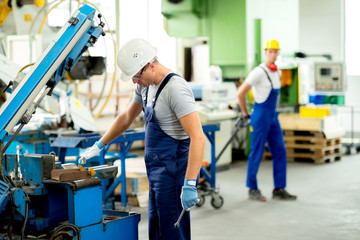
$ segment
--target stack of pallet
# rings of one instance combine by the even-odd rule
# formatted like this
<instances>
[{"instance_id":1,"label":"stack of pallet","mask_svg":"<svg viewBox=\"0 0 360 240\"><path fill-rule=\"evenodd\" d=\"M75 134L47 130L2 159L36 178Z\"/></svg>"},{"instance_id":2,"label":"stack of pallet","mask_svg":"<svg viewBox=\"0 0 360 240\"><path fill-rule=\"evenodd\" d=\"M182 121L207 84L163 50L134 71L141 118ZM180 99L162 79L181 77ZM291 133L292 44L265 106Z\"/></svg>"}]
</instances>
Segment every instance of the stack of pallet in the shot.
<instances>
[{"instance_id":1,"label":"stack of pallet","mask_svg":"<svg viewBox=\"0 0 360 240\"><path fill-rule=\"evenodd\" d=\"M304 161L313 162L319 164L327 162L333 162L341 159L342 154L341 151L342 147L341 140L342 131L343 131L337 122L336 118L319 119L311 118L301 118L296 115L280 115L279 118L284 134L284 139L287 150L287 157L288 161ZM263 159L271 159L271 155L266 146Z\"/></svg>"},{"instance_id":2,"label":"stack of pallet","mask_svg":"<svg viewBox=\"0 0 360 240\"><path fill-rule=\"evenodd\" d=\"M284 137L285 145L287 149L287 157L288 161L310 161L318 164L328 162L333 162L341 159L341 137L327 139L322 132L314 131L306 131L284 130ZM263 157L266 159L271 159L271 154L266 147Z\"/></svg>"}]
</instances>

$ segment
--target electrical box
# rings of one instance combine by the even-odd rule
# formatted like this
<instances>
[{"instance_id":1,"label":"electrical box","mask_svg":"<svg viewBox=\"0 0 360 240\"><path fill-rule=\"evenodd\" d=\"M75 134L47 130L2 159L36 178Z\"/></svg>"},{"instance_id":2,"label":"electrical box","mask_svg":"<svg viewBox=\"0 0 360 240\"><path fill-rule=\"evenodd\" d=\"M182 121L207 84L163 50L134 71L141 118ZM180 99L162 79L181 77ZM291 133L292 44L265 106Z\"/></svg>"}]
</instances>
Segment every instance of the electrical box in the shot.
<instances>
[{"instance_id":1,"label":"electrical box","mask_svg":"<svg viewBox=\"0 0 360 240\"><path fill-rule=\"evenodd\" d=\"M322 63L315 63L314 67L315 79L315 91L324 91L341 92L345 91L344 67L344 64L341 62L324 62Z\"/></svg>"}]
</instances>

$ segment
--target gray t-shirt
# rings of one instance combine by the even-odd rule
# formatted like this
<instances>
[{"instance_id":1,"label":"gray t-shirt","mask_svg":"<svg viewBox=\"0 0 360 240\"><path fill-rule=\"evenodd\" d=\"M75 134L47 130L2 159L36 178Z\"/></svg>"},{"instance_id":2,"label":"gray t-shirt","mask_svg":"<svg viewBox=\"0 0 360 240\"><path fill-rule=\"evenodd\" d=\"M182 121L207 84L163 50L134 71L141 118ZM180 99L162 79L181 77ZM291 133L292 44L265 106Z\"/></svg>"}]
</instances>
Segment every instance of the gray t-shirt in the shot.
<instances>
[{"instance_id":1,"label":"gray t-shirt","mask_svg":"<svg viewBox=\"0 0 360 240\"><path fill-rule=\"evenodd\" d=\"M157 122L163 131L167 134L176 139L184 139L188 138L188 136L182 127L178 119L183 117L191 113L196 111L195 100L191 88L187 82L181 77L177 76L173 76L166 85L161 92L158 98L154 109ZM146 93L146 88L137 85L133 99L134 102L138 104L143 104L143 99ZM147 107L152 107L152 100L161 84L164 79L157 85L155 86L149 86L148 96L147 101Z\"/></svg>"}]
</instances>

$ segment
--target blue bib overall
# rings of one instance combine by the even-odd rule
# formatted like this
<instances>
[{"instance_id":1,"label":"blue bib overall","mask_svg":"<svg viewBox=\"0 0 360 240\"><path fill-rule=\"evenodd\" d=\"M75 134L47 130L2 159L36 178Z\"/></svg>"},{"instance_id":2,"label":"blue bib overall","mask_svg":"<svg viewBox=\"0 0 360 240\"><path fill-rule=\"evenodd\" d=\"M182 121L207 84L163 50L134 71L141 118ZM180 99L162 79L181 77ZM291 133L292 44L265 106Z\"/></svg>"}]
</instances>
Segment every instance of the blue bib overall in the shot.
<instances>
[{"instance_id":1,"label":"blue bib overall","mask_svg":"<svg viewBox=\"0 0 360 240\"><path fill-rule=\"evenodd\" d=\"M250 134L251 143L250 147L250 151L248 159L247 186L252 189L258 189L257 181L256 177L262 158L264 151L266 141L270 152L271 152L273 161L273 166L274 188L286 188L286 167L287 161L286 152L286 148L284 143L283 134L278 118L278 113L276 109L277 100L279 95L280 89L274 89L272 82L267 72L263 68L271 84L271 91L265 102L261 103L255 103L254 105L250 123L252 130Z\"/></svg>"},{"instance_id":2,"label":"blue bib overall","mask_svg":"<svg viewBox=\"0 0 360 240\"><path fill-rule=\"evenodd\" d=\"M177 74L169 73L162 82L154 98L153 98L151 107L147 107L147 102L148 88L146 94L143 100L144 119L146 123L145 132L145 160L149 184L149 204L148 208L149 228L149 240L158 239L166 240L173 239L190 239L190 213L186 211L180 223L179 228L175 228L174 225L182 210L180 195L184 181L188 158L188 152L190 143L190 139L180 140L175 139L164 132L160 127L156 119L154 108L159 95L172 76Z\"/></svg>"}]
</instances>

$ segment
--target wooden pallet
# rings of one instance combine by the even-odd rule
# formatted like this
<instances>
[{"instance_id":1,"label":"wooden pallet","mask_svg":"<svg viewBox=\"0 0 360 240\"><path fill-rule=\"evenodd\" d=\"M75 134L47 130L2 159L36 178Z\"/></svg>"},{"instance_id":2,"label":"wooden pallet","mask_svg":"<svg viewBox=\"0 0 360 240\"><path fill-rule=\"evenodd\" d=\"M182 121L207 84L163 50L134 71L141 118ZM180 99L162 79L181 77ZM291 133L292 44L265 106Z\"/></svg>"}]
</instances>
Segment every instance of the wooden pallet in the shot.
<instances>
[{"instance_id":1,"label":"wooden pallet","mask_svg":"<svg viewBox=\"0 0 360 240\"><path fill-rule=\"evenodd\" d=\"M313 157L322 157L328 155L330 155L336 153L340 153L342 145L338 145L323 147L317 145L313 145L305 144L304 145L298 144L288 144L290 145L286 145L287 150L287 154L289 157L299 155L310 155Z\"/></svg>"},{"instance_id":2,"label":"wooden pallet","mask_svg":"<svg viewBox=\"0 0 360 240\"><path fill-rule=\"evenodd\" d=\"M284 130L284 139L287 150L287 158L289 162L294 161L308 161L316 163L334 162L341 159L341 148L342 150L341 138L326 139L322 132L316 131L306 131L288 130ZM264 153L263 159L271 159L271 154L268 150L266 145Z\"/></svg>"},{"instance_id":3,"label":"wooden pallet","mask_svg":"<svg viewBox=\"0 0 360 240\"><path fill-rule=\"evenodd\" d=\"M296 130L284 130L284 136L306 136L311 137L324 138L324 136L323 132L319 131L312 131Z\"/></svg>"},{"instance_id":4,"label":"wooden pallet","mask_svg":"<svg viewBox=\"0 0 360 240\"><path fill-rule=\"evenodd\" d=\"M322 156L324 157L313 156L309 154L301 155L303 154L294 154L291 156L287 155L287 161L290 162L312 162L318 164L337 161L341 160L342 153L333 153L335 154L328 155ZM272 160L272 156L270 152L266 151L265 151L263 156L263 160Z\"/></svg>"},{"instance_id":5,"label":"wooden pallet","mask_svg":"<svg viewBox=\"0 0 360 240\"><path fill-rule=\"evenodd\" d=\"M299 144L303 145L305 144L309 145L322 146L322 147L338 145L342 143L341 138L342 137L330 139L316 137L308 136L284 136L284 139L286 146L291 145L295 145L293 144L299 145Z\"/></svg>"},{"instance_id":6,"label":"wooden pallet","mask_svg":"<svg viewBox=\"0 0 360 240\"><path fill-rule=\"evenodd\" d=\"M287 158L288 162L312 162L316 164L320 164L333 162L341 160L342 154L340 153L336 153L338 154L327 155L321 158L300 157L289 158L289 157Z\"/></svg>"}]
</instances>

